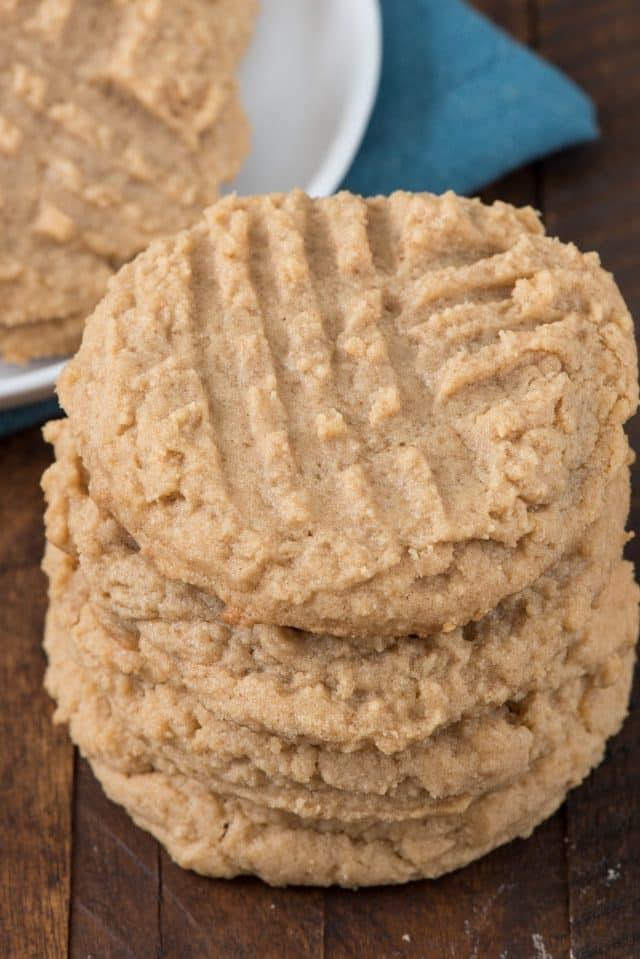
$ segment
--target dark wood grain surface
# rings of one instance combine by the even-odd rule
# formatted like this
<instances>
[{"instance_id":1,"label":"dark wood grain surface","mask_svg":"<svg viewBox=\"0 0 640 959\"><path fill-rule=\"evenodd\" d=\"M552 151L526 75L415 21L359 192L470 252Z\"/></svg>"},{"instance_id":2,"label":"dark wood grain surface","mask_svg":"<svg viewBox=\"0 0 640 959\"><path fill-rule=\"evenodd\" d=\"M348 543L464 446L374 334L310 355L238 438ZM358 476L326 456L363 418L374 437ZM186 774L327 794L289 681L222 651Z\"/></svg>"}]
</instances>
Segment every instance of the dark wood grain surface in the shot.
<instances>
[{"instance_id":1,"label":"dark wood grain surface","mask_svg":"<svg viewBox=\"0 0 640 959\"><path fill-rule=\"evenodd\" d=\"M64 730L51 725L53 708L42 689L44 659L40 649L46 585L38 566L43 546L39 476L51 457L36 429L0 442L0 959L263 959L603 959L640 959L640 704L636 704L622 733L611 743L606 761L527 842L517 841L463 870L438 881L362 891L274 890L251 878L219 883L179 870L151 837L135 828L123 812L105 799L85 763L75 758ZM640 0L477 0L476 5L578 80L598 103L603 136L601 142L539 163L486 190L486 197L533 203L544 211L549 230L588 249L597 248L617 277L634 315L640 318ZM636 470L631 527L640 529L640 473ZM640 450L640 423L631 424L632 442ZM629 555L638 561L638 541L630 545Z\"/></svg>"}]
</instances>

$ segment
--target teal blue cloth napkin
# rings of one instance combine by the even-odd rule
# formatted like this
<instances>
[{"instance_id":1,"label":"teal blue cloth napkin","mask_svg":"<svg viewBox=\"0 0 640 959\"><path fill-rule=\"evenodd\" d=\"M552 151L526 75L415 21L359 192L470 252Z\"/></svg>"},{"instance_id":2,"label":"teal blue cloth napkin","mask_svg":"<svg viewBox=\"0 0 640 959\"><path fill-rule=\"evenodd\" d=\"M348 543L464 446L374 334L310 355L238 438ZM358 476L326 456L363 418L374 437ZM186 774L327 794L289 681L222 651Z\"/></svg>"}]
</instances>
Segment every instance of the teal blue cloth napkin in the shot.
<instances>
[{"instance_id":1,"label":"teal blue cloth napkin","mask_svg":"<svg viewBox=\"0 0 640 959\"><path fill-rule=\"evenodd\" d=\"M388 193L398 188L439 192L450 189L469 194L521 165L568 146L595 139L599 135L592 101L570 80L459 0L381 0L384 36L383 66L379 95L364 142L344 184L347 188L365 195Z\"/></svg>"},{"instance_id":2,"label":"teal blue cloth napkin","mask_svg":"<svg viewBox=\"0 0 640 959\"><path fill-rule=\"evenodd\" d=\"M41 424L51 419L58 418L63 415L59 405L55 397L38 403L19 406L19 407L0 412L0 437L15 433L34 425Z\"/></svg>"},{"instance_id":3,"label":"teal blue cloth napkin","mask_svg":"<svg viewBox=\"0 0 640 959\"><path fill-rule=\"evenodd\" d=\"M343 186L364 195L390 192L395 189L472 192L514 168L569 145L595 139L598 133L593 106L583 92L563 74L541 60L460 0L381 0L384 37L383 67L379 94L365 139ZM43 421L57 412L53 402L0 413L0 436Z\"/></svg>"}]
</instances>

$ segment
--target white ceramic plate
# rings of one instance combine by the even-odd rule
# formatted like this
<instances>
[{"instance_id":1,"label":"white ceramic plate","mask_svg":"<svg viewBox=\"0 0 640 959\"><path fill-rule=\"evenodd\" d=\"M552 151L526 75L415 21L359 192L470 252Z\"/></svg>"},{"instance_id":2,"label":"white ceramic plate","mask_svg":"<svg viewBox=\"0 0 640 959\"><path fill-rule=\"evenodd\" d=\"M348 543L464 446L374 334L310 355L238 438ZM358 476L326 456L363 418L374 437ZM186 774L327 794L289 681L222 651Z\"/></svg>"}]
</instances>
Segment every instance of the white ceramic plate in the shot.
<instances>
[{"instance_id":1,"label":"white ceramic plate","mask_svg":"<svg viewBox=\"0 0 640 959\"><path fill-rule=\"evenodd\" d=\"M242 95L252 126L252 150L240 175L228 188L244 194L286 190L300 186L314 196L331 194L339 186L353 159L365 131L377 90L381 60L381 22L377 0L262 0L254 38L241 70ZM45 361L23 367L0 364L0 410L52 396L54 385L63 363Z\"/></svg>"}]
</instances>

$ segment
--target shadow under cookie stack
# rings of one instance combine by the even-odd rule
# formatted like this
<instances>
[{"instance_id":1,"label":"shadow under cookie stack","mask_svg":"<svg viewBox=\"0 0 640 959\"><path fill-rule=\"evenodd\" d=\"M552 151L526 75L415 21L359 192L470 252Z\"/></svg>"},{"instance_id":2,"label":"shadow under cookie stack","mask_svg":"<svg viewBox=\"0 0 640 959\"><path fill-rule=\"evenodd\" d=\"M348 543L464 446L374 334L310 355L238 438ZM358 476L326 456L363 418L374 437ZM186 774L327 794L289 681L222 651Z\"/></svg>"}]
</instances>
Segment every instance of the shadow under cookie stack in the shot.
<instances>
[{"instance_id":1,"label":"shadow under cookie stack","mask_svg":"<svg viewBox=\"0 0 640 959\"><path fill-rule=\"evenodd\" d=\"M268 882L356 886L438 876L534 829L595 766L626 713L635 655L638 595L630 564L622 560L629 495L629 447L622 427L638 402L633 324L615 285L596 258L545 236L534 211L446 196L398 194L366 201L345 193L321 201L294 194L220 200L193 229L154 244L119 272L88 323L80 350L63 374L58 391L70 419L46 426L57 460L45 475L50 603L46 635L48 690L107 794L161 841L179 864L210 876L258 875Z\"/></svg>"}]
</instances>

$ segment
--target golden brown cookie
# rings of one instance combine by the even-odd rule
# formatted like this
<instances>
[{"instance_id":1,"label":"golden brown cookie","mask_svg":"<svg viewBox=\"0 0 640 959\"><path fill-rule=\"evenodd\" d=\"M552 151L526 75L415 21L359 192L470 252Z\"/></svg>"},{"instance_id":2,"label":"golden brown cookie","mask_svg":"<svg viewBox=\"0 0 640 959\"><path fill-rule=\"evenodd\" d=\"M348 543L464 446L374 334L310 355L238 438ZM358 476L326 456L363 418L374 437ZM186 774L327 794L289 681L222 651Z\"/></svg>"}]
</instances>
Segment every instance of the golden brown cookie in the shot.
<instances>
[{"instance_id":1,"label":"golden brown cookie","mask_svg":"<svg viewBox=\"0 0 640 959\"><path fill-rule=\"evenodd\" d=\"M3 227L0 239L0 355L13 361L66 352L78 345L80 322L105 292L107 280L119 266L157 237L194 221L202 208L217 197L219 184L235 175L248 146L247 123L238 99L235 70L250 35L256 0L150 0L81 0L24 0L0 5L0 205Z\"/></svg>"},{"instance_id":2,"label":"golden brown cookie","mask_svg":"<svg viewBox=\"0 0 640 959\"><path fill-rule=\"evenodd\" d=\"M225 616L231 623L265 622L346 636L428 635L481 617L507 596L524 588L574 546L582 532L602 512L604 491L629 454L622 426L637 404L636 355L631 318L611 277L600 268L597 257L544 236L534 212L456 198L401 194L366 201L346 193L315 201L295 192L287 196L222 199L192 230L156 243L121 271L89 322L81 350L60 379L60 388L96 502L115 517L166 577L193 584L226 603Z\"/></svg>"},{"instance_id":3,"label":"golden brown cookie","mask_svg":"<svg viewBox=\"0 0 640 959\"><path fill-rule=\"evenodd\" d=\"M538 685L532 681L498 706L470 705L461 718L389 755L367 741L336 744L324 742L317 727L311 740L305 737L304 716L284 739L246 719L246 725L221 719L213 697L204 697L157 664L153 650L123 648L96 620L87 601L86 585L71 558L50 547L47 565L51 578L51 601L46 647L53 664L47 680L51 693L63 703L67 695L84 704L98 697L104 706L102 721L77 723L74 734L80 745L101 752L116 767L136 756L136 772L152 766L169 774L185 775L224 795L234 795L305 817L339 818L344 821L397 821L417 818L453 804L460 810L478 795L503 787L566 739L587 677L601 688L615 683L638 632L638 594L629 564L619 564L580 638L565 637L564 661ZM251 691L246 695L248 707L271 694L259 665L246 663L246 673L253 672ZM114 715L127 737L113 737L104 714ZM328 716L333 712L332 691L327 689L323 707ZM228 697L242 697L244 692L231 684ZM298 708L304 714L303 684Z\"/></svg>"},{"instance_id":4,"label":"golden brown cookie","mask_svg":"<svg viewBox=\"0 0 640 959\"><path fill-rule=\"evenodd\" d=\"M633 653L628 656L618 683L605 689L586 684L575 723L571 722L571 738L562 748L539 759L527 772L503 789L483 795L460 813L454 810L410 822L363 825L320 820L315 823L244 801L220 796L188 778L165 775L154 770L125 775L97 758L90 757L93 769L109 797L125 806L135 821L161 841L178 864L206 875L229 877L246 873L255 874L272 884L342 885L351 887L403 882L424 877L433 878L464 865L517 836L528 837L537 824L556 811L567 795L602 758L606 739L617 731L626 714L634 661Z\"/></svg>"},{"instance_id":5,"label":"golden brown cookie","mask_svg":"<svg viewBox=\"0 0 640 959\"><path fill-rule=\"evenodd\" d=\"M593 637L601 634L600 622L594 627L594 608L607 620L612 602L604 596L614 566L619 568L629 496L627 468L609 488L605 512L584 534L575 550L524 591L507 599L479 622L428 637L339 639L274 626L233 627L218 620L220 608L208 605L206 594L164 578L111 517L102 513L86 493L86 478L74 449L68 421L49 424L45 433L55 444L57 460L42 479L48 502L46 518L48 539L81 565L83 598L91 598L92 612L123 646L121 670L152 683L184 688L218 718L289 739L303 738L350 751L371 743L391 756L469 713L521 700L532 689L548 688L595 668L603 656ZM613 602L621 621L613 631L634 640L635 590L629 565L620 567L627 602ZM54 597L67 590L66 578L56 587L57 567L47 562ZM109 655L118 658L115 646Z\"/></svg>"},{"instance_id":6,"label":"golden brown cookie","mask_svg":"<svg viewBox=\"0 0 640 959\"><path fill-rule=\"evenodd\" d=\"M0 356L5 362L23 364L37 356L46 357L63 356L74 352L80 341L85 320L85 314L69 315L61 320L48 320L11 326L0 325Z\"/></svg>"},{"instance_id":7,"label":"golden brown cookie","mask_svg":"<svg viewBox=\"0 0 640 959\"><path fill-rule=\"evenodd\" d=\"M435 876L465 863L517 835L526 835L559 805L566 793L600 760L607 737L615 732L624 718L634 662L633 650L622 657L620 673L603 685L602 678L584 675L543 703L536 719L538 736L549 722L553 731L547 748L535 753L501 786L434 803L419 817L388 821L376 816L346 820L326 814L319 794L314 812L308 806L302 816L272 803L277 789L261 799L260 786L253 790L253 799L244 798L227 785L224 795L198 779L185 776L163 755L156 756L146 737L139 738L91 678L74 660L66 631L65 612L55 600L48 617L49 687L59 700L57 719L67 723L110 797L124 805L137 822L158 837L180 864L209 875L228 876L250 871L275 884L290 883L359 885L404 881L425 876ZM164 733L165 752L171 753L171 736ZM155 729L161 734L164 716Z\"/></svg>"}]
</instances>

